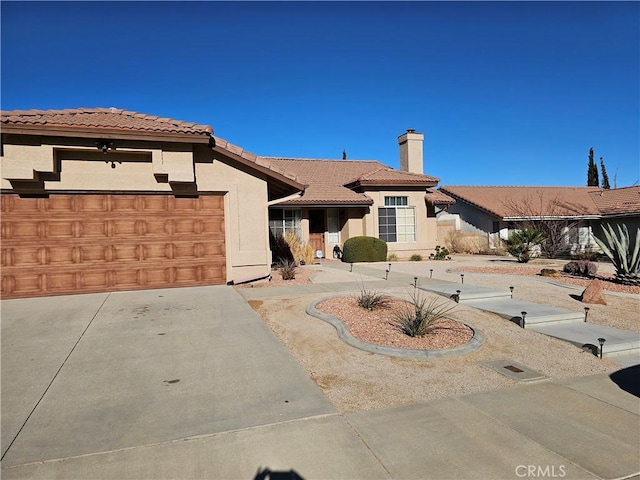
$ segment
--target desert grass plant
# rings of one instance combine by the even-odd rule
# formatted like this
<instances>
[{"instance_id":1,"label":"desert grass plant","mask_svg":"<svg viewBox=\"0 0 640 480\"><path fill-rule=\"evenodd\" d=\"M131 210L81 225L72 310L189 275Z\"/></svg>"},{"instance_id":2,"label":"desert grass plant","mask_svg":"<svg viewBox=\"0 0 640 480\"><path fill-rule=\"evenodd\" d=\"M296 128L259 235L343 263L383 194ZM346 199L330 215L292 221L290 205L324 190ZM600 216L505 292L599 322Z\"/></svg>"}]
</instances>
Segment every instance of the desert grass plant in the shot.
<instances>
[{"instance_id":1,"label":"desert grass plant","mask_svg":"<svg viewBox=\"0 0 640 480\"><path fill-rule=\"evenodd\" d=\"M410 294L411 300L400 307L394 312L392 324L402 332L407 335L413 337L427 335L437 328L437 324L442 320L448 318L449 314L455 310L455 306L445 301L441 301L437 297L427 298L416 292Z\"/></svg>"},{"instance_id":2,"label":"desert grass plant","mask_svg":"<svg viewBox=\"0 0 640 480\"><path fill-rule=\"evenodd\" d=\"M611 225L607 223L602 225L602 229L603 239L594 237L604 254L610 259L616 269L615 278L623 284L640 285L640 228L637 229L634 248L631 247L628 229L625 224L617 225L617 233Z\"/></svg>"},{"instance_id":3,"label":"desert grass plant","mask_svg":"<svg viewBox=\"0 0 640 480\"><path fill-rule=\"evenodd\" d=\"M418 254L414 254L410 256L410 261L422 261L423 259L422 255Z\"/></svg>"},{"instance_id":4,"label":"desert grass plant","mask_svg":"<svg viewBox=\"0 0 640 480\"><path fill-rule=\"evenodd\" d=\"M291 280L295 279L296 268L296 264L294 261L286 259L280 259L278 269L281 275L283 280Z\"/></svg>"},{"instance_id":5,"label":"desert grass plant","mask_svg":"<svg viewBox=\"0 0 640 480\"><path fill-rule=\"evenodd\" d=\"M307 243L303 243L295 232L291 231L284 232L283 239L289 247L292 257L297 264L311 264L314 262L315 254L313 247Z\"/></svg>"},{"instance_id":6,"label":"desert grass plant","mask_svg":"<svg viewBox=\"0 0 640 480\"><path fill-rule=\"evenodd\" d=\"M398 257L396 253L390 253L387 258L388 261L393 262L398 261Z\"/></svg>"}]
</instances>

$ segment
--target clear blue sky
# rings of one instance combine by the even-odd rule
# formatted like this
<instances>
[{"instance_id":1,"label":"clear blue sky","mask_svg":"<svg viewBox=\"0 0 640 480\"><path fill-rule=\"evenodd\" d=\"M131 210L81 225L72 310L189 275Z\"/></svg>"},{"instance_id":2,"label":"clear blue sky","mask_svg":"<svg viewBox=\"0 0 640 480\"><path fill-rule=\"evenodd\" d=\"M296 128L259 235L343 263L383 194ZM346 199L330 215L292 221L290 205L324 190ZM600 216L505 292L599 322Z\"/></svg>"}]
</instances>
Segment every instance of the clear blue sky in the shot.
<instances>
[{"instance_id":1,"label":"clear blue sky","mask_svg":"<svg viewBox=\"0 0 640 480\"><path fill-rule=\"evenodd\" d=\"M345 148L349 159L374 159L398 167L397 137L410 127L424 133L425 173L441 177L441 185L586 185L588 149L593 146L597 160L603 156L612 186L629 186L640 181L640 2L256 2L131 2L46 3L2 1L2 110L114 107L211 125L216 135L259 155L340 159Z\"/></svg>"}]
</instances>

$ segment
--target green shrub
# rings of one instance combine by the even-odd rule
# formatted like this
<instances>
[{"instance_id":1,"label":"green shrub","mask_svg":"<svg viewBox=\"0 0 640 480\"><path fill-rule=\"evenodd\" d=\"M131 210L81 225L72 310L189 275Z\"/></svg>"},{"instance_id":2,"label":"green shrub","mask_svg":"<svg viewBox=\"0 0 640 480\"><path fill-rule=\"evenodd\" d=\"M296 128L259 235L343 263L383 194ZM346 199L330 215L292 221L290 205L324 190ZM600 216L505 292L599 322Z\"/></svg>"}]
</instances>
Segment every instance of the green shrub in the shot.
<instances>
[{"instance_id":1,"label":"green shrub","mask_svg":"<svg viewBox=\"0 0 640 480\"><path fill-rule=\"evenodd\" d=\"M572 275L588 277L596 276L595 275L597 272L598 267L595 263L585 260L580 260L576 261L571 261L564 265L563 271Z\"/></svg>"},{"instance_id":2,"label":"green shrub","mask_svg":"<svg viewBox=\"0 0 640 480\"><path fill-rule=\"evenodd\" d=\"M360 262L381 262L386 260L387 256L387 245L385 241L374 237L362 236L357 236L346 240L343 247L343 262L351 263Z\"/></svg>"},{"instance_id":3,"label":"green shrub","mask_svg":"<svg viewBox=\"0 0 640 480\"><path fill-rule=\"evenodd\" d=\"M283 280L291 280L295 279L296 267L296 263L292 260L284 259L280 259L279 266L278 268Z\"/></svg>"},{"instance_id":4,"label":"green shrub","mask_svg":"<svg viewBox=\"0 0 640 480\"><path fill-rule=\"evenodd\" d=\"M422 255L418 254L414 254L410 256L410 261L422 261L423 259Z\"/></svg>"},{"instance_id":5,"label":"green shrub","mask_svg":"<svg viewBox=\"0 0 640 480\"><path fill-rule=\"evenodd\" d=\"M452 305L439 301L436 296L429 300L419 294L414 294L411 294L411 301L398 309L394 314L394 320L393 325L407 335L413 337L426 335L435 329L438 322L446 318L455 309L455 305Z\"/></svg>"},{"instance_id":6,"label":"green shrub","mask_svg":"<svg viewBox=\"0 0 640 480\"><path fill-rule=\"evenodd\" d=\"M602 224L602 232L603 238L595 237L596 242L613 264L616 270L615 277L618 281L627 284L636 285L640 285L640 228L637 228L635 242L632 247L629 234L626 224L617 225L617 233L611 224Z\"/></svg>"},{"instance_id":7,"label":"green shrub","mask_svg":"<svg viewBox=\"0 0 640 480\"><path fill-rule=\"evenodd\" d=\"M442 260L447 258L450 254L450 252L447 247L442 247L438 245L435 248L435 254L433 255L433 259L436 260Z\"/></svg>"},{"instance_id":8,"label":"green shrub","mask_svg":"<svg viewBox=\"0 0 640 480\"><path fill-rule=\"evenodd\" d=\"M379 308L385 308L389 306L390 299L388 296L371 291L361 288L360 293L356 299L357 304L361 307L370 311Z\"/></svg>"}]
</instances>

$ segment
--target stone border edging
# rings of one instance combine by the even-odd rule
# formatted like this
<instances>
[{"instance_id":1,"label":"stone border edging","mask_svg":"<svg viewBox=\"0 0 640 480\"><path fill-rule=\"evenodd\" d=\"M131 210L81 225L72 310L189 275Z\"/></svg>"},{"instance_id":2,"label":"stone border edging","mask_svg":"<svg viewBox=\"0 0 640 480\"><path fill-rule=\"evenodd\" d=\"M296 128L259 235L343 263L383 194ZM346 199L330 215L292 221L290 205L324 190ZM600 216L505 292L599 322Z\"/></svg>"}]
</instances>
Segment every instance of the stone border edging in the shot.
<instances>
[{"instance_id":1,"label":"stone border edging","mask_svg":"<svg viewBox=\"0 0 640 480\"><path fill-rule=\"evenodd\" d=\"M424 349L407 349L390 347L364 342L352 336L343 322L334 316L327 314L316 309L317 304L332 298L348 295L331 295L316 300L307 306L306 313L312 316L331 324L336 330L340 339L351 346L369 352L394 357L430 360L459 357L479 350L485 342L485 336L480 330L472 327L462 322L466 326L472 330L473 334L472 338L465 344L446 349L430 350Z\"/></svg>"}]
</instances>

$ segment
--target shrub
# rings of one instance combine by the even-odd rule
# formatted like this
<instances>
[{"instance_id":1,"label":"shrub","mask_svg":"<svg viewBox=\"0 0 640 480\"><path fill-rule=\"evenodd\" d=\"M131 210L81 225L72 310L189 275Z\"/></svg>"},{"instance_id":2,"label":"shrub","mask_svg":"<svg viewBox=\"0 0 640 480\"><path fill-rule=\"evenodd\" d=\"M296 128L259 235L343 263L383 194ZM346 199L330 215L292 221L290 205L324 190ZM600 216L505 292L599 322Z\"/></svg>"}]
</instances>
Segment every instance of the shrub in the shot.
<instances>
[{"instance_id":1,"label":"shrub","mask_svg":"<svg viewBox=\"0 0 640 480\"><path fill-rule=\"evenodd\" d=\"M291 280L295 279L296 265L294 261L286 259L280 259L279 266L278 268L283 280Z\"/></svg>"},{"instance_id":2,"label":"shrub","mask_svg":"<svg viewBox=\"0 0 640 480\"><path fill-rule=\"evenodd\" d=\"M598 267L595 263L585 260L579 260L577 261L571 261L564 265L563 270L564 272L569 274L578 276L591 277L595 275L597 271Z\"/></svg>"},{"instance_id":3,"label":"shrub","mask_svg":"<svg viewBox=\"0 0 640 480\"><path fill-rule=\"evenodd\" d=\"M410 261L422 261L423 259L422 255L418 254L414 254L410 256Z\"/></svg>"},{"instance_id":4,"label":"shrub","mask_svg":"<svg viewBox=\"0 0 640 480\"><path fill-rule=\"evenodd\" d=\"M360 293L356 299L357 304L361 307L368 310L373 310L377 308L384 308L388 307L390 300L388 296L371 291L361 288Z\"/></svg>"},{"instance_id":5,"label":"shrub","mask_svg":"<svg viewBox=\"0 0 640 480\"><path fill-rule=\"evenodd\" d=\"M423 336L433 331L439 321L446 318L455 309L455 305L451 305L445 302L441 302L435 297L429 300L419 294L414 293L410 295L412 300L394 312L394 318L393 325L405 334L412 337L419 336Z\"/></svg>"},{"instance_id":6,"label":"shrub","mask_svg":"<svg viewBox=\"0 0 640 480\"><path fill-rule=\"evenodd\" d=\"M390 255L389 253L387 260L390 261L398 261L398 257L396 253L391 253Z\"/></svg>"},{"instance_id":7,"label":"shrub","mask_svg":"<svg viewBox=\"0 0 640 480\"><path fill-rule=\"evenodd\" d=\"M594 262L598 261L600 254L594 250L590 247L587 247L583 250L571 256L576 260L586 260Z\"/></svg>"},{"instance_id":8,"label":"shrub","mask_svg":"<svg viewBox=\"0 0 640 480\"><path fill-rule=\"evenodd\" d=\"M546 241L544 235L540 232L534 229L528 228L522 228L524 229L513 232L507 241L507 249L509 253L517 258L519 263L527 263L535 254L535 247Z\"/></svg>"},{"instance_id":9,"label":"shrub","mask_svg":"<svg viewBox=\"0 0 640 480\"><path fill-rule=\"evenodd\" d=\"M357 236L346 240L343 247L343 262L351 263L360 262L381 262L386 260L387 256L387 245L385 241L374 237L362 236Z\"/></svg>"},{"instance_id":10,"label":"shrub","mask_svg":"<svg viewBox=\"0 0 640 480\"><path fill-rule=\"evenodd\" d=\"M450 254L450 252L447 247L442 247L438 245L435 248L435 253L432 258L435 260L443 260L447 258Z\"/></svg>"},{"instance_id":11,"label":"shrub","mask_svg":"<svg viewBox=\"0 0 640 480\"><path fill-rule=\"evenodd\" d=\"M541 276L550 277L557 277L559 276L559 272L555 269L545 268L541 270L540 274Z\"/></svg>"}]
</instances>

